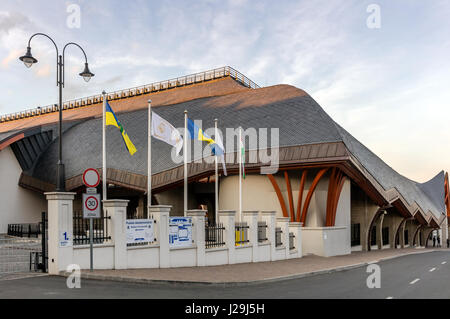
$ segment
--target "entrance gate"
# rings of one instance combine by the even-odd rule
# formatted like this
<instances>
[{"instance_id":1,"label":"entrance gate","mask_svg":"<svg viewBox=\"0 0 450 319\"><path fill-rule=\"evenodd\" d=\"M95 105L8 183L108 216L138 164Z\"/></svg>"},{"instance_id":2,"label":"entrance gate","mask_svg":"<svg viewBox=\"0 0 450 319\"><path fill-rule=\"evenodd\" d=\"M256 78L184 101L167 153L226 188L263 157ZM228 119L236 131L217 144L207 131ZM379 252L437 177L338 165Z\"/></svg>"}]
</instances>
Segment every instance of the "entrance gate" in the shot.
<instances>
[{"instance_id":1,"label":"entrance gate","mask_svg":"<svg viewBox=\"0 0 450 319\"><path fill-rule=\"evenodd\" d=\"M0 235L0 279L10 274L34 271L41 271L46 272L48 263L47 226L46 212L42 212L42 221L39 223L40 233L36 238L21 237L8 235Z\"/></svg>"}]
</instances>

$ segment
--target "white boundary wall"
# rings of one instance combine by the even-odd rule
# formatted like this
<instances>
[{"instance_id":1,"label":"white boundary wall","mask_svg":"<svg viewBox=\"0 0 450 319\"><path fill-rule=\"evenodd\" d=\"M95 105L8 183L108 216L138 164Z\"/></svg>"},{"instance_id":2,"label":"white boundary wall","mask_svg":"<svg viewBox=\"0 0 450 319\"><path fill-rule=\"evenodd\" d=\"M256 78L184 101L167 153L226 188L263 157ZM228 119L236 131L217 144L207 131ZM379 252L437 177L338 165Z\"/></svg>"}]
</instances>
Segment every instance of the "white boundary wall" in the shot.
<instances>
[{"instance_id":1,"label":"white boundary wall","mask_svg":"<svg viewBox=\"0 0 450 319\"><path fill-rule=\"evenodd\" d=\"M22 172L21 168L10 146L0 151L0 179L3 183L0 183L0 212L0 234L7 233L8 224L27 223L36 223L41 221L41 212L47 211L47 203L45 199L42 195L30 190L22 188L18 183Z\"/></svg>"},{"instance_id":2,"label":"white boundary wall","mask_svg":"<svg viewBox=\"0 0 450 319\"><path fill-rule=\"evenodd\" d=\"M291 223L285 218L275 218L277 212L244 212L243 216L249 227L248 232L249 242L241 246L235 246L235 211L219 211L219 220L225 226L224 235L225 246L216 248L205 249L205 211L199 210L192 210L187 212L187 216L192 217L192 246L184 248L170 248L168 235L170 206L151 206L150 214L156 222L154 231L155 235L155 244L127 247L125 221L127 200L108 200L103 202L104 208L111 217L108 226L110 232L111 240L107 243L94 245L94 269L127 269L206 266L279 260L302 257L302 232L300 223ZM49 200L49 238L57 239L61 233L67 232L71 241L73 208L72 204L74 193L46 193ZM60 241L53 240L49 253L49 274L56 274L66 271L66 267L71 264L77 264L83 269L90 269L90 254L89 245L73 246L71 242L63 247L60 246ZM258 221L267 221L267 241L258 243ZM282 227L282 245L275 247L275 227ZM294 249L289 248L289 232L294 234Z\"/></svg>"}]
</instances>

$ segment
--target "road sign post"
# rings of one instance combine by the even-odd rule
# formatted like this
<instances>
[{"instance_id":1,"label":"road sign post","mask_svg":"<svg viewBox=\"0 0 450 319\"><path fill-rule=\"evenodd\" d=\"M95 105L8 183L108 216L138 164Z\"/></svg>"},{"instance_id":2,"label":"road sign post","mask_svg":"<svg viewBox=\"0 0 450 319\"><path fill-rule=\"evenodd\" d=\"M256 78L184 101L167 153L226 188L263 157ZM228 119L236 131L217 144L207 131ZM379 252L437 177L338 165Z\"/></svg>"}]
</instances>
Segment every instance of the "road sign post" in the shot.
<instances>
[{"instance_id":1,"label":"road sign post","mask_svg":"<svg viewBox=\"0 0 450 319\"><path fill-rule=\"evenodd\" d=\"M91 168L87 168L84 172L82 177L84 185L87 187L86 192L83 196L82 200L83 206L83 218L89 218L89 226L90 248L90 271L93 272L93 241L94 235L93 222L93 218L101 218L100 205L100 194L97 194L97 190L96 188L100 182L100 176L96 169Z\"/></svg>"}]
</instances>

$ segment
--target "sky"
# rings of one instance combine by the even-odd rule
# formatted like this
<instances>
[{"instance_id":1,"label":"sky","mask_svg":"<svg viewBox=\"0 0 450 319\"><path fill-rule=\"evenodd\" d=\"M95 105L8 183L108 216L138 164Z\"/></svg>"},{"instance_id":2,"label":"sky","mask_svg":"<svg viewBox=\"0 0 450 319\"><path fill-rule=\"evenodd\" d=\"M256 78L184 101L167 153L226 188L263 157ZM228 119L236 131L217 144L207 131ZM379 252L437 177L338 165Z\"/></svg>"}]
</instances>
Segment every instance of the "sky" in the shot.
<instances>
[{"instance_id":1,"label":"sky","mask_svg":"<svg viewBox=\"0 0 450 319\"><path fill-rule=\"evenodd\" d=\"M64 100L82 97L138 86L227 65L234 67L261 86L289 84L304 90L316 100L331 117L398 172L418 182L425 182L442 170L450 171L450 32L450 1L396 0L307 0L288 1L208 0L108 1L104 0L74 1L40 1L2 0L0 7L0 115L55 103L59 100L56 84L55 48L48 39L35 37L31 42L32 53L40 62L28 70L17 58L25 53L29 37L36 32L46 33L54 39L60 51L68 41L80 44L86 52L90 68L96 76L87 84L78 75L84 67L83 53L73 45L66 48Z\"/></svg>"}]
</instances>

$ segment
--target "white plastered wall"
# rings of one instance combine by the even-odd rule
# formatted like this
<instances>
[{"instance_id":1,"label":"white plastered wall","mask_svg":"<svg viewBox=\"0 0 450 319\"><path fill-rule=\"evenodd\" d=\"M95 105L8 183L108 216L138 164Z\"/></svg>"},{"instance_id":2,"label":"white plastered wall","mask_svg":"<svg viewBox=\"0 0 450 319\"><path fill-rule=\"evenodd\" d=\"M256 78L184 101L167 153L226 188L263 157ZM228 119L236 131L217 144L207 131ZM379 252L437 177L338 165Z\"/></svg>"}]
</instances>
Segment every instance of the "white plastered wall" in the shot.
<instances>
[{"instance_id":1,"label":"white plastered wall","mask_svg":"<svg viewBox=\"0 0 450 319\"><path fill-rule=\"evenodd\" d=\"M35 223L41 220L41 212L47 210L47 202L44 196L35 192L23 188L18 185L19 180L22 170L10 146L0 151L0 233L7 233L7 224L22 223Z\"/></svg>"}]
</instances>

